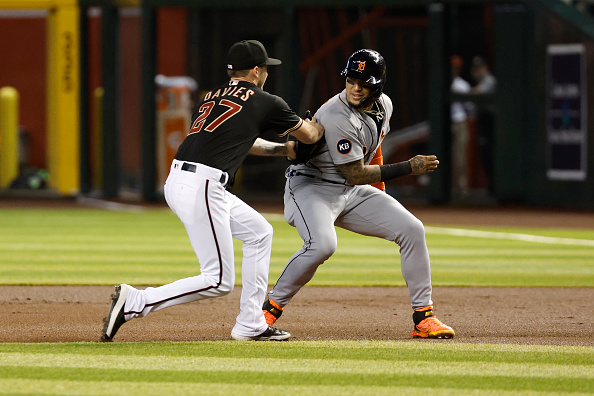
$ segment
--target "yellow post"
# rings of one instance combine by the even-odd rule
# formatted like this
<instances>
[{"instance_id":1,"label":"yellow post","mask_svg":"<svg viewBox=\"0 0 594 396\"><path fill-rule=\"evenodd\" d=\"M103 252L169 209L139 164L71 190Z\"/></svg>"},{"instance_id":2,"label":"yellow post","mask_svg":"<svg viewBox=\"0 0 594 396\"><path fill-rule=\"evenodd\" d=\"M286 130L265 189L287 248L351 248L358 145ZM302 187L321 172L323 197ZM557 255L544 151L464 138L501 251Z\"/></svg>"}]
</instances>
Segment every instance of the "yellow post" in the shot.
<instances>
[{"instance_id":1,"label":"yellow post","mask_svg":"<svg viewBox=\"0 0 594 396\"><path fill-rule=\"evenodd\" d=\"M63 195L75 195L80 189L80 127L79 94L80 85L79 72L79 8L74 0L54 1L55 6L49 10L47 25L48 49L48 91L47 110L48 168L50 176L49 185Z\"/></svg>"},{"instance_id":2,"label":"yellow post","mask_svg":"<svg viewBox=\"0 0 594 396\"><path fill-rule=\"evenodd\" d=\"M0 188L7 188L18 177L19 169L19 95L17 90L12 87L4 87L0 89Z\"/></svg>"}]
</instances>

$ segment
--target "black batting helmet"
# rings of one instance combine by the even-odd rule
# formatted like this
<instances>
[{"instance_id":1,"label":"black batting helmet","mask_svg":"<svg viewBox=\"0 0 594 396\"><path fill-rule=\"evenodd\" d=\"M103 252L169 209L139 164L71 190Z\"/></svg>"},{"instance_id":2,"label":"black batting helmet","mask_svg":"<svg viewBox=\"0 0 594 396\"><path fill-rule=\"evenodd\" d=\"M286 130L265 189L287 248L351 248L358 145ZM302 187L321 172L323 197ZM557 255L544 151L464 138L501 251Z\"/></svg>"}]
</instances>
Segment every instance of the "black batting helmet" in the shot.
<instances>
[{"instance_id":1,"label":"black batting helmet","mask_svg":"<svg viewBox=\"0 0 594 396\"><path fill-rule=\"evenodd\" d=\"M384 57L376 51L368 49L362 49L355 52L349 57L345 69L341 72L341 76L362 80L364 82L375 86L369 96L361 101L361 106L365 107L370 103L378 99L383 90L386 78L386 67Z\"/></svg>"}]
</instances>

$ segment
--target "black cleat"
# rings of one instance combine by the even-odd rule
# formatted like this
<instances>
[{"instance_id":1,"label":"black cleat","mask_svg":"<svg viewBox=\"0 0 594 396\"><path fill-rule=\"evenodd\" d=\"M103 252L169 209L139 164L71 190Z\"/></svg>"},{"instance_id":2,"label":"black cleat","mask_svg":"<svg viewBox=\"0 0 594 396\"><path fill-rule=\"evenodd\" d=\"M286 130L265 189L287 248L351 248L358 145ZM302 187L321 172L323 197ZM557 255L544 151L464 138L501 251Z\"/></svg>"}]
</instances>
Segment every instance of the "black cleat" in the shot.
<instances>
[{"instance_id":1,"label":"black cleat","mask_svg":"<svg viewBox=\"0 0 594 396\"><path fill-rule=\"evenodd\" d=\"M104 326L100 342L111 342L117 331L126 321L124 315L124 307L128 294L132 287L126 284L122 284L115 287L115 291L111 296L112 300L108 315L104 320Z\"/></svg>"}]
</instances>

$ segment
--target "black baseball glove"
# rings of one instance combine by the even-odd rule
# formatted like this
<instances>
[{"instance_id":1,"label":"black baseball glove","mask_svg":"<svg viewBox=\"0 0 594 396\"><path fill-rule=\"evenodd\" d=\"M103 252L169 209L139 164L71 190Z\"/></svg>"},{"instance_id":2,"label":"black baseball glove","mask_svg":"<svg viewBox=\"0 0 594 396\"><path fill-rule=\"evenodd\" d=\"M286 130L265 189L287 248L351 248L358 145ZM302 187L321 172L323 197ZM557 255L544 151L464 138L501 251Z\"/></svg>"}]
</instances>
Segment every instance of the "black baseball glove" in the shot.
<instances>
[{"instance_id":1,"label":"black baseball glove","mask_svg":"<svg viewBox=\"0 0 594 396\"><path fill-rule=\"evenodd\" d=\"M315 156L320 153L322 147L325 143L325 136L322 136L322 138L313 144L309 144L303 143L290 136L290 140L296 140L294 149L296 154L296 159L290 160L291 164L295 165L303 163L306 163ZM311 112L308 110L305 115L304 119L312 119Z\"/></svg>"}]
</instances>

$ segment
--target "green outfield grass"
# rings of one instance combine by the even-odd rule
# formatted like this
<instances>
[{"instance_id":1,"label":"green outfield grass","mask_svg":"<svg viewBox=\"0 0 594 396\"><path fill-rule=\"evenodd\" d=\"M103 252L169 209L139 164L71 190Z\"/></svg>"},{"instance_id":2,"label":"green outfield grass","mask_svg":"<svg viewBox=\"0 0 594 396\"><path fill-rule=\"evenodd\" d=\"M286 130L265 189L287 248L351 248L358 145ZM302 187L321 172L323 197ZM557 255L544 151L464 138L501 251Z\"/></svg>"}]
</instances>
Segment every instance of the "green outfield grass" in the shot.
<instances>
[{"instance_id":1,"label":"green outfield grass","mask_svg":"<svg viewBox=\"0 0 594 396\"><path fill-rule=\"evenodd\" d=\"M137 212L120 212L85 209L44 210L40 209L0 209L0 261L2 265L0 284L10 285L15 284L48 285L54 284L111 285L124 282L137 285L158 285L197 274L199 267L182 224L168 209L154 209ZM594 282L594 230L525 229L475 227L480 232L497 232L500 238L449 235L442 233L443 227L429 227L427 241L431 257L433 284L437 286L593 286ZM400 255L396 244L376 238L365 237L338 228L338 249L335 255L320 268L310 285L375 286L405 286L400 271ZM302 242L295 229L287 225L280 215L269 215L269 219L275 230L270 278L274 282L293 253L301 247ZM511 239L514 234L524 234L555 239L550 243L540 243ZM241 282L241 242L235 241L237 282ZM571 240L588 241L592 245L562 244Z\"/></svg>"},{"instance_id":2,"label":"green outfield grass","mask_svg":"<svg viewBox=\"0 0 594 396\"><path fill-rule=\"evenodd\" d=\"M336 341L253 343L227 341L183 343L120 343L0 344L0 394L21 395L195 395L410 395L553 395L594 393L594 348L586 347L465 344L454 341L434 342L424 340L405 342L373 341ZM119 212L85 209L0 209L0 285L111 285L124 282L136 285L159 285L198 273L198 265L182 224L168 209L154 209L137 212ZM593 286L594 282L594 230L474 228L468 236L451 235L449 228L459 231L462 227L433 227L427 225L427 242L432 256L433 285L490 286ZM403 286L398 248L394 243L358 235L339 229L339 250L316 274L311 285L380 285ZM269 215L275 230L270 279L274 283L289 257L302 246L298 234L277 215ZM241 243L236 243L237 281L240 282ZM526 235L540 238L537 243L524 241Z\"/></svg>"},{"instance_id":3,"label":"green outfield grass","mask_svg":"<svg viewBox=\"0 0 594 396\"><path fill-rule=\"evenodd\" d=\"M582 347L500 345L412 342L367 341L287 342L265 343L222 341L189 343L41 344L0 344L0 393L9 389L11 394L33 394L56 395L84 394L105 395L120 394L173 395L196 394L231 395L390 395L411 394L467 395L478 394L504 395L517 393L545 395L560 394L586 394L594 391L594 348Z\"/></svg>"}]
</instances>

